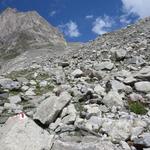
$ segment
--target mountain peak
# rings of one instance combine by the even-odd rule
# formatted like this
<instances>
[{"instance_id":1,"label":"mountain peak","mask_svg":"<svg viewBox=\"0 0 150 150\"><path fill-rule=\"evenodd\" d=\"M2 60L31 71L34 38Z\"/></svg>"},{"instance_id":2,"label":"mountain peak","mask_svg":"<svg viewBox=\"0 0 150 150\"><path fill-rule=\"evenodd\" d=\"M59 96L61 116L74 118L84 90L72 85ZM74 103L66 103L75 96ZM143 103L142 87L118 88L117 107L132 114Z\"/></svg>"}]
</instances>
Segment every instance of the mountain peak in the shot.
<instances>
[{"instance_id":1,"label":"mountain peak","mask_svg":"<svg viewBox=\"0 0 150 150\"><path fill-rule=\"evenodd\" d=\"M6 8L3 12L3 14L10 13L16 13L17 11L17 9L15 8L11 8L10 7Z\"/></svg>"},{"instance_id":2,"label":"mountain peak","mask_svg":"<svg viewBox=\"0 0 150 150\"><path fill-rule=\"evenodd\" d=\"M18 12L16 9L10 8L5 9L0 16L0 52L4 50L3 49L19 51L24 51L31 48L38 48L42 46L47 47L49 47L49 45L58 45L65 46L66 42L62 35L58 30L58 29L54 27L50 24L35 11L23 12Z\"/></svg>"}]
</instances>

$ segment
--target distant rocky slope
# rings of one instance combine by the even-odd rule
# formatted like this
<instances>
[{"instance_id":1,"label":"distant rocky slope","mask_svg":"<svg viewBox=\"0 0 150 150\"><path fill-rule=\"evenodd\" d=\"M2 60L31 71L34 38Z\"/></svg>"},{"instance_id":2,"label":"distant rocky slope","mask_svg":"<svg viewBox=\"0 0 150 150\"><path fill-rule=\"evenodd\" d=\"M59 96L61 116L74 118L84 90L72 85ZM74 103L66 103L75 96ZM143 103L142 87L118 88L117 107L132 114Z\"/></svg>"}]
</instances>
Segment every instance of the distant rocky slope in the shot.
<instances>
[{"instance_id":1,"label":"distant rocky slope","mask_svg":"<svg viewBox=\"0 0 150 150\"><path fill-rule=\"evenodd\" d=\"M150 54L150 17L139 21L135 24L114 32L105 34L90 42L84 44L80 43L69 43L62 51L61 47L54 46L50 48L46 48L42 44L40 49L34 48L22 53L16 57L10 60L2 66L0 78L0 150L91 150L150 150Z\"/></svg>"},{"instance_id":2,"label":"distant rocky slope","mask_svg":"<svg viewBox=\"0 0 150 150\"><path fill-rule=\"evenodd\" d=\"M51 25L35 11L27 12L19 12L18 13L16 9L13 9L9 8L0 14L0 53L2 53L1 57L14 57L24 51L35 48L37 49L45 47L50 47L54 45L65 46L66 46L66 42L62 35L56 28Z\"/></svg>"}]
</instances>

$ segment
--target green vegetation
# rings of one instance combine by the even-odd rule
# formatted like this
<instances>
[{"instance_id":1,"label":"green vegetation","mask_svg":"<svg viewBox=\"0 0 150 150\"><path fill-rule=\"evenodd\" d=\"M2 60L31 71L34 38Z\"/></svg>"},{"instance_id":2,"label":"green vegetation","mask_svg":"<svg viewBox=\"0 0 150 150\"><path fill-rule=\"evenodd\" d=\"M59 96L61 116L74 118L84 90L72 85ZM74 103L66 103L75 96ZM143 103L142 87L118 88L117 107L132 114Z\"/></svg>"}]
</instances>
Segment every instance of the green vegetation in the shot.
<instances>
[{"instance_id":1,"label":"green vegetation","mask_svg":"<svg viewBox=\"0 0 150 150\"><path fill-rule=\"evenodd\" d=\"M29 80L35 79L33 77L33 76L37 69L35 68L36 69L31 68L33 69L25 69L16 71L12 71L11 73L6 76L7 77L15 80L16 78L21 77L25 78ZM37 78L36 76L36 80L44 80L48 78L49 78L49 74L45 72L43 73L44 72L39 72Z\"/></svg>"},{"instance_id":2,"label":"green vegetation","mask_svg":"<svg viewBox=\"0 0 150 150\"><path fill-rule=\"evenodd\" d=\"M144 105L145 104L143 104L140 102L129 102L129 109L130 111L135 113L138 114L143 115L147 113L147 111Z\"/></svg>"},{"instance_id":3,"label":"green vegetation","mask_svg":"<svg viewBox=\"0 0 150 150\"><path fill-rule=\"evenodd\" d=\"M36 95L40 95L44 94L53 90L55 88L51 85L47 85L46 87L40 87L40 85L38 83L36 86L35 93Z\"/></svg>"},{"instance_id":4,"label":"green vegetation","mask_svg":"<svg viewBox=\"0 0 150 150\"><path fill-rule=\"evenodd\" d=\"M7 76L8 78L15 79L18 77L23 77L30 80L31 79L33 78L33 75L36 70L37 69L25 69L23 70L13 71L9 74Z\"/></svg>"},{"instance_id":5,"label":"green vegetation","mask_svg":"<svg viewBox=\"0 0 150 150\"><path fill-rule=\"evenodd\" d=\"M37 80L44 80L48 78L49 78L49 74L45 72L43 73L39 73L36 79Z\"/></svg>"},{"instance_id":6,"label":"green vegetation","mask_svg":"<svg viewBox=\"0 0 150 150\"><path fill-rule=\"evenodd\" d=\"M0 58L4 60L9 60L14 58L18 56L19 55L21 54L19 52L15 52L11 51L8 53L4 53L0 55Z\"/></svg>"},{"instance_id":7,"label":"green vegetation","mask_svg":"<svg viewBox=\"0 0 150 150\"><path fill-rule=\"evenodd\" d=\"M12 89L14 90L10 90L9 93L11 96L18 95L21 91L21 89Z\"/></svg>"},{"instance_id":8,"label":"green vegetation","mask_svg":"<svg viewBox=\"0 0 150 150\"><path fill-rule=\"evenodd\" d=\"M78 102L79 103L75 103L75 109L81 113L83 110L84 112L84 108L82 104Z\"/></svg>"}]
</instances>

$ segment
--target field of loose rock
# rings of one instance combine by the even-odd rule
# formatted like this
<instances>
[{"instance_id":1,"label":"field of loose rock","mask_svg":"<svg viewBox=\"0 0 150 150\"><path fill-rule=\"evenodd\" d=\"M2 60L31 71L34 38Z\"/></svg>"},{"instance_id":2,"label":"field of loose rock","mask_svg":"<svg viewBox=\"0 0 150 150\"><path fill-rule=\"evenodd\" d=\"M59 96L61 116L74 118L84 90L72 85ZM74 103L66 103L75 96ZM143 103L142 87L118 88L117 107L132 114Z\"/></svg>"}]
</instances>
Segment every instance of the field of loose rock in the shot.
<instances>
[{"instance_id":1,"label":"field of loose rock","mask_svg":"<svg viewBox=\"0 0 150 150\"><path fill-rule=\"evenodd\" d=\"M2 74L1 73L0 79L0 150L150 150L150 61L150 18L146 18L124 29L103 35L95 40L87 43L76 50L69 50L68 54L51 59L51 58L44 60L44 64L35 62L28 67Z\"/></svg>"}]
</instances>

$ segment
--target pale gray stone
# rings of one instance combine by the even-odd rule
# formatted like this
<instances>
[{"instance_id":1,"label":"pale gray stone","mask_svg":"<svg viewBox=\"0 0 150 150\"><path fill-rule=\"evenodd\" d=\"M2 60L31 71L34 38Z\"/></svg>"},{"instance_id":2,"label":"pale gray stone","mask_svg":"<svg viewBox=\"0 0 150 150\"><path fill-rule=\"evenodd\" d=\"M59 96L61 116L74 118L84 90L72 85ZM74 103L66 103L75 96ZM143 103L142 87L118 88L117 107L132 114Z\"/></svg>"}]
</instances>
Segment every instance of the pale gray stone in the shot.
<instances>
[{"instance_id":1,"label":"pale gray stone","mask_svg":"<svg viewBox=\"0 0 150 150\"><path fill-rule=\"evenodd\" d=\"M114 64L113 63L109 61L104 61L106 62L96 63L94 66L96 70L112 70L114 66Z\"/></svg>"},{"instance_id":2,"label":"pale gray stone","mask_svg":"<svg viewBox=\"0 0 150 150\"><path fill-rule=\"evenodd\" d=\"M81 77L83 75L83 71L79 69L77 69L73 71L71 75L75 77L76 78Z\"/></svg>"},{"instance_id":3,"label":"pale gray stone","mask_svg":"<svg viewBox=\"0 0 150 150\"><path fill-rule=\"evenodd\" d=\"M12 96L8 98L9 102L12 104L16 104L22 101L19 95L14 95L16 96Z\"/></svg>"},{"instance_id":4,"label":"pale gray stone","mask_svg":"<svg viewBox=\"0 0 150 150\"><path fill-rule=\"evenodd\" d=\"M94 89L94 92L100 95L100 96L104 96L106 93L105 94L105 89L100 85L96 85Z\"/></svg>"},{"instance_id":5,"label":"pale gray stone","mask_svg":"<svg viewBox=\"0 0 150 150\"><path fill-rule=\"evenodd\" d=\"M20 88L21 88L21 84L19 82L11 80L12 79L4 78L0 78L0 86L2 86L2 88L11 90L15 89L13 90L17 89L16 90Z\"/></svg>"},{"instance_id":6,"label":"pale gray stone","mask_svg":"<svg viewBox=\"0 0 150 150\"><path fill-rule=\"evenodd\" d=\"M110 136L112 141L118 142L123 141L129 138L130 134L131 136L132 123L131 121L126 119L114 120L110 119L106 119L103 124L102 126L102 130L106 132Z\"/></svg>"},{"instance_id":7,"label":"pale gray stone","mask_svg":"<svg viewBox=\"0 0 150 150\"><path fill-rule=\"evenodd\" d=\"M126 57L126 50L122 49L119 49L115 51L115 54L116 60L121 60Z\"/></svg>"},{"instance_id":8,"label":"pale gray stone","mask_svg":"<svg viewBox=\"0 0 150 150\"><path fill-rule=\"evenodd\" d=\"M48 150L50 149L52 145L52 141L54 136L49 134L48 132L42 129L37 125L30 119L23 114L23 116L21 115L14 116L8 119L4 126L3 126L1 130L0 143L0 150L19 150L23 149L30 150L39 150L43 149Z\"/></svg>"},{"instance_id":9,"label":"pale gray stone","mask_svg":"<svg viewBox=\"0 0 150 150\"><path fill-rule=\"evenodd\" d=\"M91 140L80 142L81 143L73 142L67 142L67 141L65 142L58 140L56 141L55 141L53 146L52 149L53 150L119 150L119 148L110 142L108 141L95 140L89 141Z\"/></svg>"},{"instance_id":10,"label":"pale gray stone","mask_svg":"<svg viewBox=\"0 0 150 150\"><path fill-rule=\"evenodd\" d=\"M119 93L115 91L111 91L106 95L105 95L102 101L106 106L110 107L115 106L119 106L123 107L124 105L121 95L119 95Z\"/></svg>"},{"instance_id":11,"label":"pale gray stone","mask_svg":"<svg viewBox=\"0 0 150 150\"><path fill-rule=\"evenodd\" d=\"M146 81L143 81L135 83L135 89L140 92L145 92L146 93L150 92L150 82Z\"/></svg>"},{"instance_id":12,"label":"pale gray stone","mask_svg":"<svg viewBox=\"0 0 150 150\"><path fill-rule=\"evenodd\" d=\"M39 120L40 122L44 124L48 124L54 121L55 121L55 120L59 114L62 109L70 102L71 98L70 94L68 92L64 92L62 93L61 93L59 97L57 96L51 96L45 100L39 105L35 114L34 117L35 120Z\"/></svg>"}]
</instances>

